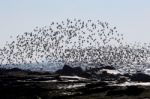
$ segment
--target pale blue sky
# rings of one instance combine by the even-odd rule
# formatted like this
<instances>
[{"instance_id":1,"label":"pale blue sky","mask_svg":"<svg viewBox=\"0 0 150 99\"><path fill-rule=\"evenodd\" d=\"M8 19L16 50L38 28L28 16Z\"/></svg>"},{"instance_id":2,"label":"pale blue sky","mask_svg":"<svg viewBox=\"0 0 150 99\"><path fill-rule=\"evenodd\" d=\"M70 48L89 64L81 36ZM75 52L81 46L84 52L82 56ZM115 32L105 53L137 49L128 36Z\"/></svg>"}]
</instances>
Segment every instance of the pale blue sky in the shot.
<instances>
[{"instance_id":1,"label":"pale blue sky","mask_svg":"<svg viewBox=\"0 0 150 99\"><path fill-rule=\"evenodd\" d=\"M137 41L140 42L150 42L150 0L0 0L0 45L4 45L5 42L8 41L11 35L12 35L14 39L16 35L22 33L27 32L25 31L30 32L37 26L41 27L47 25L49 25L51 21L64 20L68 18L80 18L84 20L86 19L90 19L95 20L99 19L102 21L106 21L112 25L117 27L119 31L119 32L124 34L126 38L125 40L131 42Z\"/></svg>"}]
</instances>

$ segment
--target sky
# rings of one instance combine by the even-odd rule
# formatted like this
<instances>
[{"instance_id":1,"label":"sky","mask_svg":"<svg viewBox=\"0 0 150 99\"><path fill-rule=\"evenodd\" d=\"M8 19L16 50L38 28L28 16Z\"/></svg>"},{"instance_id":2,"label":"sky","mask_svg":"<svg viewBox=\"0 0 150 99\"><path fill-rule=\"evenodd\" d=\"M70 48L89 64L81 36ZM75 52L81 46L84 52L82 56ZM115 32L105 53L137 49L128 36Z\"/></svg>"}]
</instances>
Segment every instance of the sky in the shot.
<instances>
[{"instance_id":1,"label":"sky","mask_svg":"<svg viewBox=\"0 0 150 99\"><path fill-rule=\"evenodd\" d=\"M141 42L150 43L150 0L0 0L0 46L3 46L6 42L10 40L10 36L11 36L15 39L16 35L18 34L22 34L25 32L31 32L36 26L40 27L47 26L51 23L49 22L56 21L65 20L68 18L79 18L83 20L87 20L88 19L105 21L112 25L112 26L116 26L118 30L118 32L124 34L125 40L125 41L130 42Z\"/></svg>"}]
</instances>

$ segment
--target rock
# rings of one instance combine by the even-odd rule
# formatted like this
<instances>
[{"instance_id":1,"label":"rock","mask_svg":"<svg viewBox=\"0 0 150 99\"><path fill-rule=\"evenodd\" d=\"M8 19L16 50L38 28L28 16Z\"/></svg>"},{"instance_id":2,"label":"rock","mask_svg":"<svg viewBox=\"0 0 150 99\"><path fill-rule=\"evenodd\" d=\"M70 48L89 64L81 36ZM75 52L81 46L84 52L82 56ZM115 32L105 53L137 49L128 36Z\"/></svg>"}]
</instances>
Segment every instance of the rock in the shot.
<instances>
[{"instance_id":1,"label":"rock","mask_svg":"<svg viewBox=\"0 0 150 99\"><path fill-rule=\"evenodd\" d=\"M102 66L104 67L96 68L92 68L86 71L88 73L91 75L91 79L94 79L92 78L97 79L103 81L114 81L118 79L120 75L121 75L119 71L117 71L114 67L110 66Z\"/></svg>"},{"instance_id":2,"label":"rock","mask_svg":"<svg viewBox=\"0 0 150 99\"><path fill-rule=\"evenodd\" d=\"M142 73L138 73L134 74L130 77L131 81L135 81L144 82L150 82L150 76L146 74Z\"/></svg>"},{"instance_id":3,"label":"rock","mask_svg":"<svg viewBox=\"0 0 150 99\"><path fill-rule=\"evenodd\" d=\"M81 67L74 67L74 68L68 65L63 65L65 66L61 69L55 72L57 74L63 75L72 76L76 75L82 77L88 78L90 75L84 71L83 71Z\"/></svg>"},{"instance_id":4,"label":"rock","mask_svg":"<svg viewBox=\"0 0 150 99\"><path fill-rule=\"evenodd\" d=\"M118 85L119 83L123 83L129 81L130 79L128 77L124 76L119 76L117 80Z\"/></svg>"},{"instance_id":5,"label":"rock","mask_svg":"<svg viewBox=\"0 0 150 99\"><path fill-rule=\"evenodd\" d=\"M107 92L106 96L117 96L121 95L124 96L122 95L131 96L136 96L141 94L142 92L143 94L144 88L140 88L137 86L126 86L128 87L120 88L116 88L115 90L111 90ZM134 99L134 98L133 97L133 99ZM142 99L143 99L143 98L142 97Z\"/></svg>"},{"instance_id":6,"label":"rock","mask_svg":"<svg viewBox=\"0 0 150 99\"><path fill-rule=\"evenodd\" d=\"M56 73L63 75L74 75L80 72L83 72L81 68L78 67L74 68L73 68L68 65L64 65L64 67L60 70L56 71Z\"/></svg>"}]
</instances>

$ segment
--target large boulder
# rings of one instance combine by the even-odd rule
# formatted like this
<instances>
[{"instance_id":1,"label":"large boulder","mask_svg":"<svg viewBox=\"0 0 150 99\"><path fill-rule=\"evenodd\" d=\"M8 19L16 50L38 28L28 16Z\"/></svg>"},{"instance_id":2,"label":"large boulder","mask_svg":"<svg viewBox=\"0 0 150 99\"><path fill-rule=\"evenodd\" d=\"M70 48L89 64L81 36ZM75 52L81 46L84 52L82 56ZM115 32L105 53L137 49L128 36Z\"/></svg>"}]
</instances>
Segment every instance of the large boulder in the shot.
<instances>
[{"instance_id":1,"label":"large boulder","mask_svg":"<svg viewBox=\"0 0 150 99\"><path fill-rule=\"evenodd\" d=\"M144 82L150 82L150 76L146 74L142 73L138 73L134 74L130 77L131 81L135 81Z\"/></svg>"},{"instance_id":2,"label":"large boulder","mask_svg":"<svg viewBox=\"0 0 150 99\"><path fill-rule=\"evenodd\" d=\"M68 65L63 65L65 66L61 69L56 71L56 74L64 75L71 76L78 75L76 76L84 77L88 78L90 75L84 71L83 71L81 67L72 67Z\"/></svg>"}]
</instances>

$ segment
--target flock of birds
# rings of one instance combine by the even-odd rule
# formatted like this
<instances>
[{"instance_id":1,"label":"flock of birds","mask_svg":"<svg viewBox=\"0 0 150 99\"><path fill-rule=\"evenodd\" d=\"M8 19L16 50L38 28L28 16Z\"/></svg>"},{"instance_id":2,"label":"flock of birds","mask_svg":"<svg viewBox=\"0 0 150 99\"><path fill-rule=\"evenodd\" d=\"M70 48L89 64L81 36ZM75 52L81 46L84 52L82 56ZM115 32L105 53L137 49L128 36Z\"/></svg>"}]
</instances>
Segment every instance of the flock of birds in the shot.
<instances>
[{"instance_id":1,"label":"flock of birds","mask_svg":"<svg viewBox=\"0 0 150 99\"><path fill-rule=\"evenodd\" d=\"M116 27L112 27L106 22L87 20L88 21L83 21L79 19L67 19L66 21L58 22L51 22L50 26L45 26L41 28L37 27L31 32L25 32L24 34L16 36L16 40L9 43L6 43L5 47L1 48L0 51L0 65L4 65L3 64L7 65L12 64L10 65L30 64L34 63L38 64L46 62L48 63L55 62L62 62L66 64L70 64L72 65L78 63L91 65L89 66L98 66L98 64L102 64L116 66L123 66L140 65L146 63L149 59L150 52L149 47L148 45L141 45L141 46L138 44L134 45L128 44L123 44L123 34L118 33ZM130 70L129 68L127 71Z\"/></svg>"}]
</instances>

